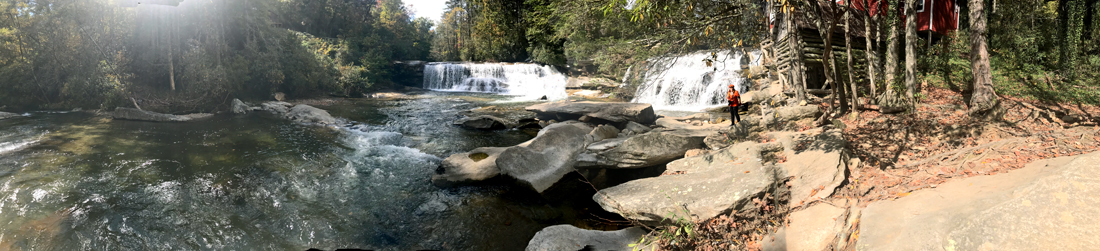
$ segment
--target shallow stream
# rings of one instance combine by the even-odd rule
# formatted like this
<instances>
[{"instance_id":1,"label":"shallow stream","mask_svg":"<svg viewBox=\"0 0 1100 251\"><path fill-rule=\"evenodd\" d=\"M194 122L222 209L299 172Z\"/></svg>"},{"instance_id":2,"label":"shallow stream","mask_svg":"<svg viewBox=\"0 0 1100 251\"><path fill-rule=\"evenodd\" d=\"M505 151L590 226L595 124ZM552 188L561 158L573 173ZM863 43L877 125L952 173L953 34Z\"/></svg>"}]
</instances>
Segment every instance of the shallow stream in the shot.
<instances>
[{"instance_id":1,"label":"shallow stream","mask_svg":"<svg viewBox=\"0 0 1100 251\"><path fill-rule=\"evenodd\" d=\"M220 114L209 120L190 123L161 123L113 120L83 112L66 113L30 112L27 117L0 120L0 250L289 250L353 248L383 250L521 250L533 234L545 226L566 223L583 224L586 213L566 208L578 207L544 199L536 194L500 185L444 189L433 187L428 179L443 157L483 146L509 146L528 140L533 136L517 130L490 132L464 130L450 125L460 111L488 105L520 106L524 103L489 104L507 98L499 95L431 92L417 99L392 101L346 100L320 107L345 120L337 129L303 125L260 114L238 115Z\"/></svg>"}]
</instances>

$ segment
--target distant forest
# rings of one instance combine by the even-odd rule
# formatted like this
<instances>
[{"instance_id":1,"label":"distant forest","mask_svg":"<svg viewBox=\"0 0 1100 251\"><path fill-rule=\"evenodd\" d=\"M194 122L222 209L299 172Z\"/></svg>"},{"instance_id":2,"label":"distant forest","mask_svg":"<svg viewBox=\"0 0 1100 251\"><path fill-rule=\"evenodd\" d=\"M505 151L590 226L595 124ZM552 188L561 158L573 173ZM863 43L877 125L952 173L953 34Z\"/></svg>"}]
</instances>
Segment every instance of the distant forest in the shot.
<instances>
[{"instance_id":1,"label":"distant forest","mask_svg":"<svg viewBox=\"0 0 1100 251\"><path fill-rule=\"evenodd\" d=\"M173 5L144 4L132 6L113 0L2 0L0 6L0 106L27 109L111 108L139 102L144 109L177 112L211 110L228 103L232 98L265 99L275 92L283 92L293 98L325 95L348 96L390 83L392 60L428 60L432 23L428 18L413 19L400 0L361 1L331 0L174 1Z\"/></svg>"}]
</instances>

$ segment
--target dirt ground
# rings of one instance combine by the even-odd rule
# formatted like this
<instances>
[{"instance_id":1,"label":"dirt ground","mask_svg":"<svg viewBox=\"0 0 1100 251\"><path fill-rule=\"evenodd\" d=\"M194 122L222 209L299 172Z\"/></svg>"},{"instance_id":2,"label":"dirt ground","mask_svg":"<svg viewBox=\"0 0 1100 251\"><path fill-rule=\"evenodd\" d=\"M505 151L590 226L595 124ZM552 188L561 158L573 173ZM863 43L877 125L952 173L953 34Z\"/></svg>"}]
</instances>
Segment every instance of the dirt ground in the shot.
<instances>
[{"instance_id":1,"label":"dirt ground","mask_svg":"<svg viewBox=\"0 0 1100 251\"><path fill-rule=\"evenodd\" d=\"M1100 149L1100 128L1096 123L1100 118L1100 108L1092 106L1046 103L1001 96L1002 119L985 120L973 119L965 112L966 107L961 94L946 89L928 88L923 92L927 98L918 107L915 113L890 115L872 111L861 111L858 116L845 116L842 120L846 125L844 133L853 156L863 161L850 167L849 182L833 195L833 199L857 199L861 207L870 202L906 196L913 191L933 187L950 179L999 173L1020 168L1035 160L1088 153Z\"/></svg>"}]
</instances>

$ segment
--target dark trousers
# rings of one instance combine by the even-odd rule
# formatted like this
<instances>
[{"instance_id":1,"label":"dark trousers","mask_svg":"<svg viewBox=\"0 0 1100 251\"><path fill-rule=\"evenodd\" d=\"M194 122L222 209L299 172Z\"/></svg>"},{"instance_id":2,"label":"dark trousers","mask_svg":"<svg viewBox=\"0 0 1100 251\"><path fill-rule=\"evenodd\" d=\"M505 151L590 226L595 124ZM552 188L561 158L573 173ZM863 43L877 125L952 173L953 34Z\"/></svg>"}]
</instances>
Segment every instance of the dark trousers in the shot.
<instances>
[{"instance_id":1,"label":"dark trousers","mask_svg":"<svg viewBox=\"0 0 1100 251\"><path fill-rule=\"evenodd\" d=\"M741 120L739 116L739 114L740 106L732 106L732 103L730 107L729 105L730 115L731 113L731 119L733 122L734 123L738 122Z\"/></svg>"}]
</instances>

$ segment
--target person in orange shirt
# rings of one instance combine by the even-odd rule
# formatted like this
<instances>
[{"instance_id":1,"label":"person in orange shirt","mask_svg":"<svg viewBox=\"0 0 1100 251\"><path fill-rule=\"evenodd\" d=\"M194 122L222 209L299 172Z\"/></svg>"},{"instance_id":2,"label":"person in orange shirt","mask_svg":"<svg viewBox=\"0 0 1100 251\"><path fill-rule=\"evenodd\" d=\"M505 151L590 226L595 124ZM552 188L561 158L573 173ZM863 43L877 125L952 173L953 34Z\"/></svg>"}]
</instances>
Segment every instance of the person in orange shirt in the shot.
<instances>
[{"instance_id":1,"label":"person in orange shirt","mask_svg":"<svg viewBox=\"0 0 1100 251\"><path fill-rule=\"evenodd\" d=\"M739 113L739 109L741 104L740 95L736 88L734 84L730 84L728 87L727 98L729 105L729 109L731 114L731 118L732 124L737 124L740 120Z\"/></svg>"}]
</instances>

